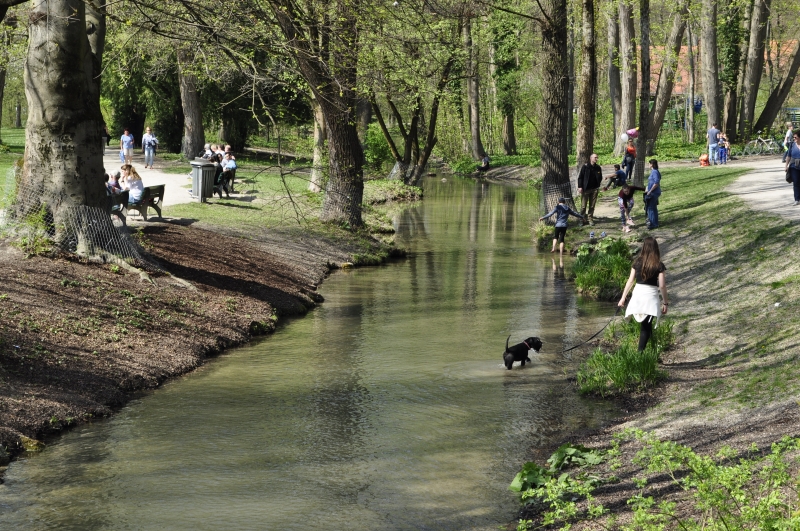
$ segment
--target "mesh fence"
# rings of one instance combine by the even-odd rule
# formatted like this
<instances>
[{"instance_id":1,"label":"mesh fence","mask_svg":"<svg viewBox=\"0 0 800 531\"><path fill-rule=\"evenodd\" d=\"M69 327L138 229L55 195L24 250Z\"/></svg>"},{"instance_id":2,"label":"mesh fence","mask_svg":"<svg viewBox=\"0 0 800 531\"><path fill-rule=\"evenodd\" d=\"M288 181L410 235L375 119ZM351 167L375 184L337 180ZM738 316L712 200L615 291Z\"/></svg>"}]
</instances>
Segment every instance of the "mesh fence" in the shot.
<instances>
[{"instance_id":1,"label":"mesh fence","mask_svg":"<svg viewBox=\"0 0 800 531\"><path fill-rule=\"evenodd\" d=\"M63 208L57 224L52 213L43 202L45 195L44 184L20 185L12 168L0 182L0 235L16 241L29 252L59 251L108 262L122 261L135 267L154 273L163 271L153 261L148 259L120 218L110 213L110 204L108 209L79 205Z\"/></svg>"},{"instance_id":2,"label":"mesh fence","mask_svg":"<svg viewBox=\"0 0 800 531\"><path fill-rule=\"evenodd\" d=\"M557 206L559 198L565 198L567 206L575 211L580 212L579 204L577 208L573 198L571 180L565 180L557 183L551 179L545 178L542 183L541 204L542 214L546 214ZM544 220L547 225L555 225L555 217Z\"/></svg>"}]
</instances>

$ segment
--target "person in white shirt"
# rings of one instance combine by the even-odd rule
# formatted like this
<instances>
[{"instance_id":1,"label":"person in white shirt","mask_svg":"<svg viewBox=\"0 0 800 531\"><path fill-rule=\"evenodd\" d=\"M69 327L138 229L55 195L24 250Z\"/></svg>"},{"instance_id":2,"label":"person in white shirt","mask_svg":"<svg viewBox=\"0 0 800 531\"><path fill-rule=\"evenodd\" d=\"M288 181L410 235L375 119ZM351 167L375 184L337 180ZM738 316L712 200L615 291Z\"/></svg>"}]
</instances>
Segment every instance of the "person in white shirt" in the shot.
<instances>
[{"instance_id":1,"label":"person in white shirt","mask_svg":"<svg viewBox=\"0 0 800 531\"><path fill-rule=\"evenodd\" d=\"M145 169L149 168L153 170L153 164L156 148L158 144L158 140L152 132L151 128L147 127L145 133L142 138L142 147L145 158Z\"/></svg>"}]
</instances>

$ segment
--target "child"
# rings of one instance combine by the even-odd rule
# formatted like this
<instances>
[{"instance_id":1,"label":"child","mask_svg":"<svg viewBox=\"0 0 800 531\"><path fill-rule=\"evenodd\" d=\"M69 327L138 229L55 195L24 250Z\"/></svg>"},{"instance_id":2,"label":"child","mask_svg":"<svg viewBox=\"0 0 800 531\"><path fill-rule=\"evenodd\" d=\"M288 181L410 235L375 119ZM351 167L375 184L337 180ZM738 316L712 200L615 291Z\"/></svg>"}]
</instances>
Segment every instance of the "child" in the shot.
<instances>
[{"instance_id":1,"label":"child","mask_svg":"<svg viewBox=\"0 0 800 531\"><path fill-rule=\"evenodd\" d=\"M555 252L557 242L560 242L560 255L563 255L564 243L567 227L567 221L570 214L582 220L582 216L578 213L569 208L566 204L566 199L562 197L559 200L555 208L549 213L538 219L542 221L557 213L554 236L551 253Z\"/></svg>"},{"instance_id":2,"label":"child","mask_svg":"<svg viewBox=\"0 0 800 531\"><path fill-rule=\"evenodd\" d=\"M726 164L728 158L729 144L725 133L720 133L718 144L718 158L720 164Z\"/></svg>"},{"instance_id":3,"label":"child","mask_svg":"<svg viewBox=\"0 0 800 531\"><path fill-rule=\"evenodd\" d=\"M627 143L624 154L622 162L622 166L625 170L626 176L626 180L630 179L635 166L636 154L636 149L633 138L630 138Z\"/></svg>"},{"instance_id":4,"label":"child","mask_svg":"<svg viewBox=\"0 0 800 531\"><path fill-rule=\"evenodd\" d=\"M630 232L628 225L633 225L633 221L630 213L634 205L634 191L639 190L644 190L644 188L624 184L618 195L618 204L619 206L623 232Z\"/></svg>"},{"instance_id":5,"label":"child","mask_svg":"<svg viewBox=\"0 0 800 531\"><path fill-rule=\"evenodd\" d=\"M660 259L660 251L656 240L652 236L644 239L642 249L639 255L633 263L631 271L618 306L623 307L627 296L632 286L636 282L630 302L625 312L625 316L633 315L636 320L641 323L638 349L639 353L644 350L652 334L653 322L661 316L667 314L669 304L667 293L665 274L666 268ZM659 304L659 291L661 295L661 304Z\"/></svg>"}]
</instances>

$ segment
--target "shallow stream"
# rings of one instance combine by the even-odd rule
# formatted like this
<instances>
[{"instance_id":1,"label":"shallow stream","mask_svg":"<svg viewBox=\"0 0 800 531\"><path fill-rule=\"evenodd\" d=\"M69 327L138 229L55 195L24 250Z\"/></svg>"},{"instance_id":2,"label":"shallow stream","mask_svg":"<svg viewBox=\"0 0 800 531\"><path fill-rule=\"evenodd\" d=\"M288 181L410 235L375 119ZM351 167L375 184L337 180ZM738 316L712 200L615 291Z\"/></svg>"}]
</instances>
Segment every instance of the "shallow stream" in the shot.
<instances>
[{"instance_id":1,"label":"shallow stream","mask_svg":"<svg viewBox=\"0 0 800 531\"><path fill-rule=\"evenodd\" d=\"M519 504L507 487L533 446L546 446L569 431L601 424L616 414L608 405L580 397L564 380L576 366L559 351L595 333L608 319L608 306L577 298L563 268L532 246L529 227L539 208L533 190L455 179L426 181L426 201L397 216L398 244L411 250L409 258L378 267L335 272L320 288L327 301L307 316L287 323L271 336L215 359L199 370L129 404L113 418L79 427L49 445L43 453L13 462L0 489L0 529L265 530L494 530L513 519ZM514 343L534 334L544 340L543 352L524 368L504 369L501 357L508 334Z\"/></svg>"}]
</instances>

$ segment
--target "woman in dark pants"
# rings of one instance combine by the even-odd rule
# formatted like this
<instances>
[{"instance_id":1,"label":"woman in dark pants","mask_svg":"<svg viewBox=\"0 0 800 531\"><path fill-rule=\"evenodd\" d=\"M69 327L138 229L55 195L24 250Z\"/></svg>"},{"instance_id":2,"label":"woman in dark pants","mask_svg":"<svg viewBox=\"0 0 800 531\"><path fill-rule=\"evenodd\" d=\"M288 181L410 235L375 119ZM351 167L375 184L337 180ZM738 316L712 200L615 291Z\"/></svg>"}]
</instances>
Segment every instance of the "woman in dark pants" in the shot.
<instances>
[{"instance_id":1,"label":"woman in dark pants","mask_svg":"<svg viewBox=\"0 0 800 531\"><path fill-rule=\"evenodd\" d=\"M793 135L794 142L790 145L784 156L784 161L786 165L785 170L790 173L793 182L794 200L794 206L800 205L800 132L795 132Z\"/></svg>"}]
</instances>

